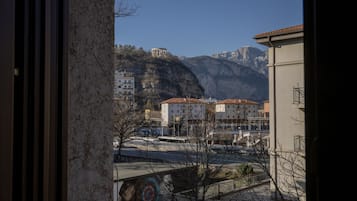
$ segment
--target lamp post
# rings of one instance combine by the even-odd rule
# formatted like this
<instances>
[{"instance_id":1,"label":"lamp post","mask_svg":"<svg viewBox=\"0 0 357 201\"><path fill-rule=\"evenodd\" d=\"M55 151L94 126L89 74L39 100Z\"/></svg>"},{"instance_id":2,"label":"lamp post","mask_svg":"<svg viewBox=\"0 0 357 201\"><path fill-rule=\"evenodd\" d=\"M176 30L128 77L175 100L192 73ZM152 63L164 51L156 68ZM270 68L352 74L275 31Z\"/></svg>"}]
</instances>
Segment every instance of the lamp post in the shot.
<instances>
[{"instance_id":1,"label":"lamp post","mask_svg":"<svg viewBox=\"0 0 357 201\"><path fill-rule=\"evenodd\" d=\"M178 130L177 134L179 137L180 133L180 128L179 130L180 124L180 116L175 116L175 126L174 126L175 128L177 124L177 132ZM175 131L176 133L176 130Z\"/></svg>"}]
</instances>

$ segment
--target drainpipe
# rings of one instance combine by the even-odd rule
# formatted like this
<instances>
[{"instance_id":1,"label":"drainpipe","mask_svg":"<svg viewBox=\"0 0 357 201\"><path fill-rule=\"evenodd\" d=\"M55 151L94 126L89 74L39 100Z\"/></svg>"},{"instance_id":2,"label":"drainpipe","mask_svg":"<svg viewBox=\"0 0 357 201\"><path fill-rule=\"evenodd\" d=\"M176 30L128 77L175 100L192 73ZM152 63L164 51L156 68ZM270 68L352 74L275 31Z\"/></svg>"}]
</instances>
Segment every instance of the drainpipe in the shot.
<instances>
[{"instance_id":1,"label":"drainpipe","mask_svg":"<svg viewBox=\"0 0 357 201\"><path fill-rule=\"evenodd\" d=\"M275 48L276 48L271 41L271 36L268 36L268 41L273 51L272 61L273 75L273 104L274 112L273 110L274 128L274 145L273 143L274 148L273 152L274 156L274 177L276 184L275 188L279 187L278 186L278 181L277 154L277 118L276 111L277 113L276 104L276 64L275 66L276 60L276 55ZM278 197L277 190L276 188L274 194L275 199L276 201Z\"/></svg>"}]
</instances>

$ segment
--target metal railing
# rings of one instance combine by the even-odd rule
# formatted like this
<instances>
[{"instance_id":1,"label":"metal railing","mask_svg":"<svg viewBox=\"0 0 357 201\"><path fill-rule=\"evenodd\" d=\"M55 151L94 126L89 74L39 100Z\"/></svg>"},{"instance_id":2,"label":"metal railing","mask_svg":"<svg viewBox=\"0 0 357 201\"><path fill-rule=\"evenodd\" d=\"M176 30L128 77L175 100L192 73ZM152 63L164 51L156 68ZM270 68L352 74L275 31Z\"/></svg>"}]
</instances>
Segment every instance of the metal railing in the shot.
<instances>
[{"instance_id":1,"label":"metal railing","mask_svg":"<svg viewBox=\"0 0 357 201\"><path fill-rule=\"evenodd\" d=\"M304 136L299 135L295 135L297 136L294 136L294 151L297 152L301 152L305 150L305 140Z\"/></svg>"},{"instance_id":2,"label":"metal railing","mask_svg":"<svg viewBox=\"0 0 357 201\"><path fill-rule=\"evenodd\" d=\"M236 192L250 187L254 187L257 185L262 184L269 181L269 176L265 173L260 173L258 174L245 176L238 179L232 179L214 183L209 185L205 192L203 192L203 188L201 187L199 191L199 197L202 197L202 193L205 193L205 198L209 199L212 198L220 198L220 197L230 193ZM182 198L180 199L185 200L184 197L188 198L193 193L189 190L187 191L178 193L176 196Z\"/></svg>"},{"instance_id":3,"label":"metal railing","mask_svg":"<svg viewBox=\"0 0 357 201\"><path fill-rule=\"evenodd\" d=\"M293 104L304 104L304 87L294 87L293 90Z\"/></svg>"}]
</instances>

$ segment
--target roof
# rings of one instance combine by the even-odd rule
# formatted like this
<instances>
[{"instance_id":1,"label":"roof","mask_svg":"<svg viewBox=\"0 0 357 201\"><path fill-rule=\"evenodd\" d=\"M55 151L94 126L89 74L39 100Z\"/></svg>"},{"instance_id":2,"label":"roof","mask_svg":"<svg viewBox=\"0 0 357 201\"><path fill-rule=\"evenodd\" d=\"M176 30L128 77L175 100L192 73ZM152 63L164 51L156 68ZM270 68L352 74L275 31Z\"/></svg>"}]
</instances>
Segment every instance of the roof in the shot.
<instances>
[{"instance_id":1,"label":"roof","mask_svg":"<svg viewBox=\"0 0 357 201\"><path fill-rule=\"evenodd\" d=\"M255 39L257 43L270 47L273 46L274 41L275 42L288 41L294 41L295 44L297 40L302 41L304 34L303 29L303 25L295 25L297 26L293 26L280 29L268 32L266 32L255 35L254 39Z\"/></svg>"},{"instance_id":2,"label":"roof","mask_svg":"<svg viewBox=\"0 0 357 201\"><path fill-rule=\"evenodd\" d=\"M163 104L167 103L170 104L187 104L185 103L194 104L204 104L204 102L198 99L190 98L173 98L166 100L160 103Z\"/></svg>"},{"instance_id":3,"label":"roof","mask_svg":"<svg viewBox=\"0 0 357 201\"><path fill-rule=\"evenodd\" d=\"M295 33L304 31L303 30L303 25L301 24L302 25L297 25L280 29L271 31L270 32L266 32L255 35L255 39L264 37L271 36L283 35Z\"/></svg>"},{"instance_id":4,"label":"roof","mask_svg":"<svg viewBox=\"0 0 357 201\"><path fill-rule=\"evenodd\" d=\"M224 99L226 100L219 101L215 104L239 104L258 105L258 103L256 102L245 99Z\"/></svg>"}]
</instances>

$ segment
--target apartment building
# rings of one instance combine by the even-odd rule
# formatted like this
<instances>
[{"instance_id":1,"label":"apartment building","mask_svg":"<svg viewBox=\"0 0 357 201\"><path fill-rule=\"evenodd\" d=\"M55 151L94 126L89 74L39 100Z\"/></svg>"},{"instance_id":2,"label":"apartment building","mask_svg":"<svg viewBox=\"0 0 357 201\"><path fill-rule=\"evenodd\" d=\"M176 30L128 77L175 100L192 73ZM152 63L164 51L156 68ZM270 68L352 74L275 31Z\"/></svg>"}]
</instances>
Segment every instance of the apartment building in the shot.
<instances>
[{"instance_id":1,"label":"apartment building","mask_svg":"<svg viewBox=\"0 0 357 201\"><path fill-rule=\"evenodd\" d=\"M124 71L115 71L114 90L114 98L134 103L135 101L135 79L132 73Z\"/></svg>"},{"instance_id":2,"label":"apartment building","mask_svg":"<svg viewBox=\"0 0 357 201\"><path fill-rule=\"evenodd\" d=\"M269 63L268 62L269 74L269 98L270 128L270 151L271 155L270 166L270 172L279 189L288 199L292 198L294 199L305 200L305 168L304 145L305 131L304 108L304 45L303 40L304 34L302 25L299 25L269 32L259 34L255 36L256 42L268 47ZM274 195L277 196L276 186L271 182Z\"/></svg>"},{"instance_id":3,"label":"apartment building","mask_svg":"<svg viewBox=\"0 0 357 201\"><path fill-rule=\"evenodd\" d=\"M216 128L219 129L225 129L229 128L235 130L239 129L239 127L243 129L250 129L248 123L248 118L253 117L258 117L258 103L250 100L244 99L226 99L221 101L216 102L215 108L215 112Z\"/></svg>"},{"instance_id":4,"label":"apartment building","mask_svg":"<svg viewBox=\"0 0 357 201\"><path fill-rule=\"evenodd\" d=\"M206 116L206 103L198 99L190 98L172 98L161 102L161 125L165 127L170 127L176 124L181 124L184 126L188 123L192 124L196 122L204 120Z\"/></svg>"}]
</instances>

